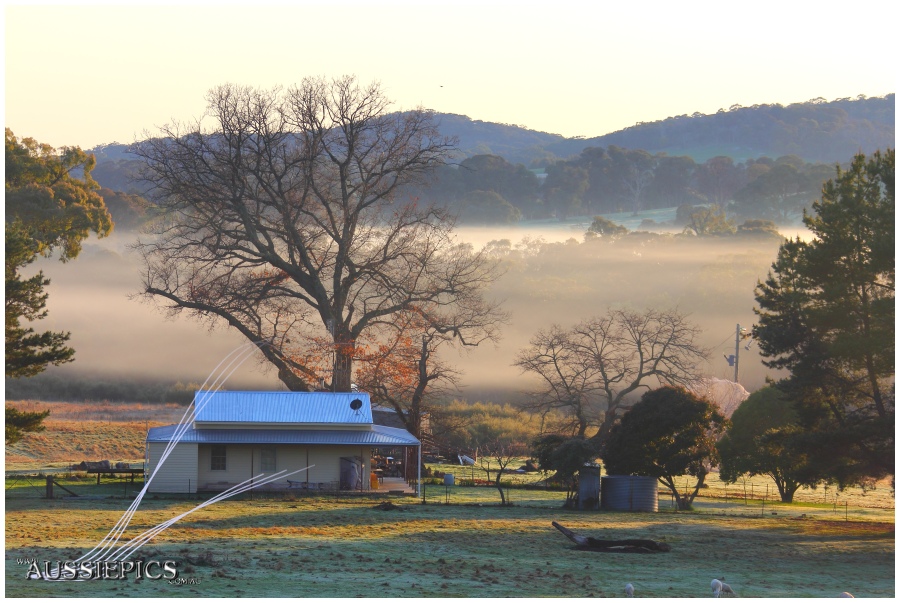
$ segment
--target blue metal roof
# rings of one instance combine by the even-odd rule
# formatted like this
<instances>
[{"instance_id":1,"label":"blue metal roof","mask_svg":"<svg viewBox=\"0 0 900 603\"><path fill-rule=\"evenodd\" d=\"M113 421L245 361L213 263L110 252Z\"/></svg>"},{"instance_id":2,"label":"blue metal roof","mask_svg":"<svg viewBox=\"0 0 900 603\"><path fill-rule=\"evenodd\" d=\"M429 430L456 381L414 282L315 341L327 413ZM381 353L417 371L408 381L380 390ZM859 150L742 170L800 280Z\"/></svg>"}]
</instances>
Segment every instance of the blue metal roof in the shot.
<instances>
[{"instance_id":1,"label":"blue metal roof","mask_svg":"<svg viewBox=\"0 0 900 603\"><path fill-rule=\"evenodd\" d=\"M377 425L373 425L371 430L283 429L199 429L188 427L179 441L186 443L209 444L283 444L316 445L407 446L417 446L420 442L406 430ZM177 424L149 429L146 442L170 442L177 428Z\"/></svg>"},{"instance_id":2,"label":"blue metal roof","mask_svg":"<svg viewBox=\"0 0 900 603\"><path fill-rule=\"evenodd\" d=\"M198 391L195 395L195 423L227 423L336 424L365 425L373 423L370 399L367 393L358 393L251 391ZM359 408L354 408L353 400L360 400Z\"/></svg>"}]
</instances>

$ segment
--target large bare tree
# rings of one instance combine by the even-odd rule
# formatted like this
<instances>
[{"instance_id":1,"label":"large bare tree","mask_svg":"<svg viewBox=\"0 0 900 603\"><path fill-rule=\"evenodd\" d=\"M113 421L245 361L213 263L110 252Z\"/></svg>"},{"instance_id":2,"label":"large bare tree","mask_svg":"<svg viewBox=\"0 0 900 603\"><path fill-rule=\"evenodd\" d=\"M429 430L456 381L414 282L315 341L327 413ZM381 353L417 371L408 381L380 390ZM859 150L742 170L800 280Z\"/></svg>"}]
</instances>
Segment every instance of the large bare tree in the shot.
<instances>
[{"instance_id":1,"label":"large bare tree","mask_svg":"<svg viewBox=\"0 0 900 603\"><path fill-rule=\"evenodd\" d=\"M527 373L532 373L538 377L542 386L532 394L532 411L544 413L559 411L569 418L569 423L563 427L579 438L590 437L602 443L619 415L626 410L634 392L663 384L687 386L699 379L698 364L709 353L697 342L701 330L687 320L687 316L676 310L610 310L604 315L588 319L568 329L555 325L534 335L528 347L519 352L514 364ZM596 431L588 436L588 429Z\"/></svg>"},{"instance_id":2,"label":"large bare tree","mask_svg":"<svg viewBox=\"0 0 900 603\"><path fill-rule=\"evenodd\" d=\"M390 104L377 83L362 86L353 76L332 80L311 77L288 89L265 90L225 85L209 91L207 115L193 123L164 126L159 135L136 144L133 150L146 161L145 177L165 216L137 246L144 258L143 293L174 312L186 311L213 324L227 324L261 346L262 353L278 371L279 378L292 390L308 390L328 376L335 391L350 390L353 365L362 340L377 341L382 328L404 313L424 307L451 309L463 300L481 300L482 292L495 276L495 266L484 255L454 241L452 216L441 208L397 196L401 186L423 180L452 151L455 141L441 136L429 111L389 112Z\"/></svg>"}]
</instances>

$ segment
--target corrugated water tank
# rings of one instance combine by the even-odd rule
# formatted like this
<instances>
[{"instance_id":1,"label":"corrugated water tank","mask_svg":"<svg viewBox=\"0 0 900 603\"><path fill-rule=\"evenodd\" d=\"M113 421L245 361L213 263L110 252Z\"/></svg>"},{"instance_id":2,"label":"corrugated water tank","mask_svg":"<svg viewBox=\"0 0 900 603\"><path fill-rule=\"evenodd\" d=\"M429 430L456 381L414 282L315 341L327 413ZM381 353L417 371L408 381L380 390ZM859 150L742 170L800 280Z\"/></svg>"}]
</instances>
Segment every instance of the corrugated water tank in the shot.
<instances>
[{"instance_id":1,"label":"corrugated water tank","mask_svg":"<svg viewBox=\"0 0 900 603\"><path fill-rule=\"evenodd\" d=\"M644 476L612 475L601 477L600 500L601 510L624 511L658 512L658 481L656 477Z\"/></svg>"}]
</instances>

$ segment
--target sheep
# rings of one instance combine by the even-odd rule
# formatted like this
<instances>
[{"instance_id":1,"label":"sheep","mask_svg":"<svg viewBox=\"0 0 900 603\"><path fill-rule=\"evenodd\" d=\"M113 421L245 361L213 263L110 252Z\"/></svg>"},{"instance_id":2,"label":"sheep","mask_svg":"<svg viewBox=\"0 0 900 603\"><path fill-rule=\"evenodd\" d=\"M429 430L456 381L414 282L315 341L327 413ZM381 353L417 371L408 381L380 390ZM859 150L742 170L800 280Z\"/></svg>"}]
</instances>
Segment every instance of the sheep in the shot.
<instances>
[{"instance_id":1,"label":"sheep","mask_svg":"<svg viewBox=\"0 0 900 603\"><path fill-rule=\"evenodd\" d=\"M843 592L837 597L842 598L856 598L851 593L844 591L846 592Z\"/></svg>"},{"instance_id":2,"label":"sheep","mask_svg":"<svg viewBox=\"0 0 900 603\"><path fill-rule=\"evenodd\" d=\"M634 588L632 584L630 583L626 583L625 588L625 593L627 597L633 597L634 593Z\"/></svg>"},{"instance_id":3,"label":"sheep","mask_svg":"<svg viewBox=\"0 0 900 603\"><path fill-rule=\"evenodd\" d=\"M733 590L728 584L724 582L724 578L720 578L718 579L713 579L710 584L713 595L716 599L724 594L729 594L736 597L736 594Z\"/></svg>"}]
</instances>

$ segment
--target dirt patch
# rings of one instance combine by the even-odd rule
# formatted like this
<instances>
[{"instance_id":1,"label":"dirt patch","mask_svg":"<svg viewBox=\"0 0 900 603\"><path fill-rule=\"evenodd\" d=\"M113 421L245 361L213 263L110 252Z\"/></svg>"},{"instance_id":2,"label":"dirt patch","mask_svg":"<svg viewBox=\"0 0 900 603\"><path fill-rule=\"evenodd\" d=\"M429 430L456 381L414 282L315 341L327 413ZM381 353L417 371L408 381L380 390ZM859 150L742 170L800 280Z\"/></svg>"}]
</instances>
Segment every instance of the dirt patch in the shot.
<instances>
[{"instance_id":1,"label":"dirt patch","mask_svg":"<svg viewBox=\"0 0 900 603\"><path fill-rule=\"evenodd\" d=\"M801 519L795 520L796 529L798 533L822 536L876 537L886 537L893 538L895 533L895 524L884 522L860 522L807 520Z\"/></svg>"}]
</instances>

